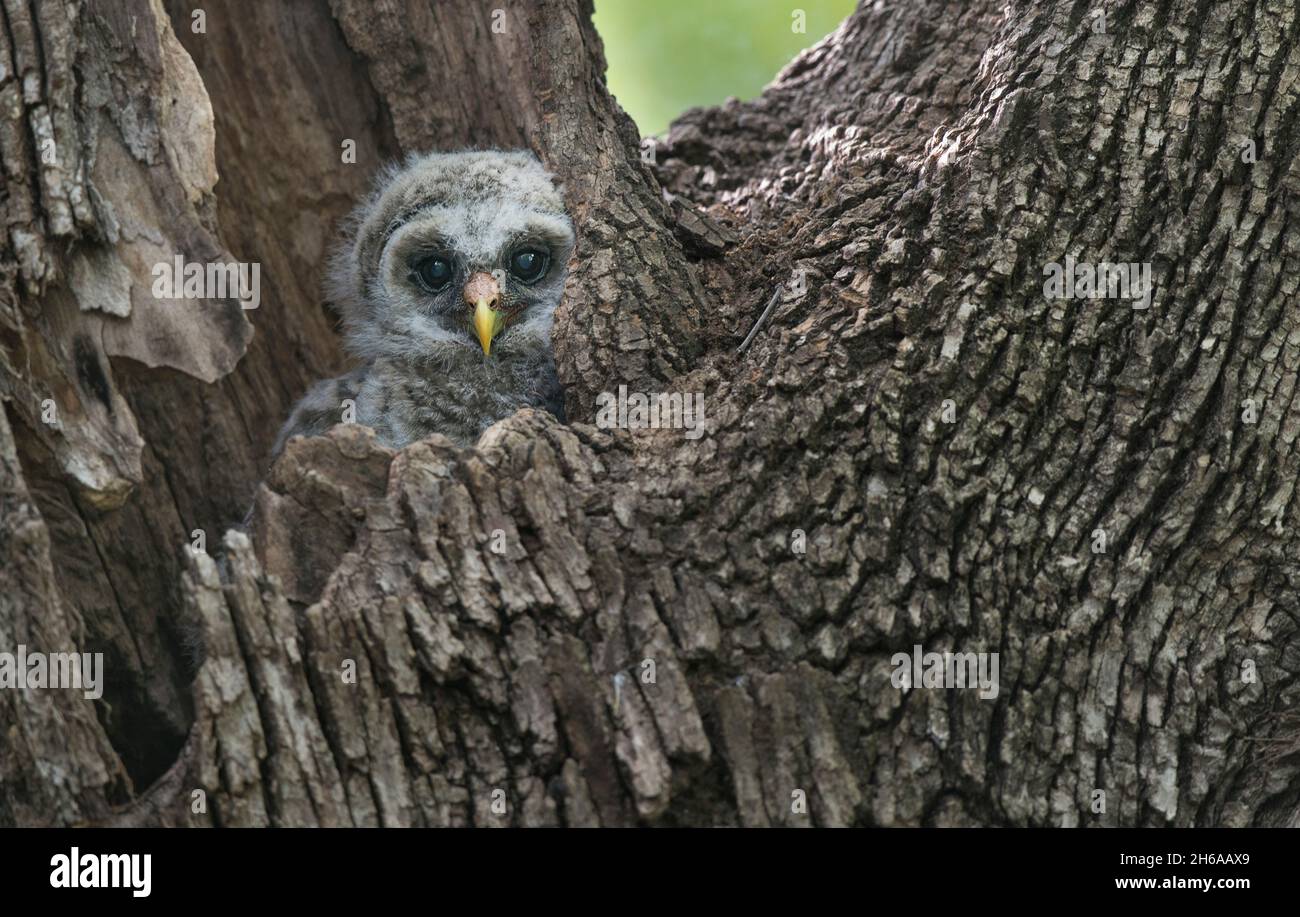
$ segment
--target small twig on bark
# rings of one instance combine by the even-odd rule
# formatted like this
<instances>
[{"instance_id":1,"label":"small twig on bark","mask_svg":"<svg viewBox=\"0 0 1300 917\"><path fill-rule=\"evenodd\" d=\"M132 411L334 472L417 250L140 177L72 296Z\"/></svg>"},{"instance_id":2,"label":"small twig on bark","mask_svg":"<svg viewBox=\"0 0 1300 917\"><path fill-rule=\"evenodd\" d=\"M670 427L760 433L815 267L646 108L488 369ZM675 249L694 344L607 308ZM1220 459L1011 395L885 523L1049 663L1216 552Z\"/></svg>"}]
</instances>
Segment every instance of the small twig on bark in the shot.
<instances>
[{"instance_id":1,"label":"small twig on bark","mask_svg":"<svg viewBox=\"0 0 1300 917\"><path fill-rule=\"evenodd\" d=\"M783 286L778 286L772 295L766 307L738 349L738 354L743 354L750 344L758 332L768 319L776 304L783 290Z\"/></svg>"}]
</instances>

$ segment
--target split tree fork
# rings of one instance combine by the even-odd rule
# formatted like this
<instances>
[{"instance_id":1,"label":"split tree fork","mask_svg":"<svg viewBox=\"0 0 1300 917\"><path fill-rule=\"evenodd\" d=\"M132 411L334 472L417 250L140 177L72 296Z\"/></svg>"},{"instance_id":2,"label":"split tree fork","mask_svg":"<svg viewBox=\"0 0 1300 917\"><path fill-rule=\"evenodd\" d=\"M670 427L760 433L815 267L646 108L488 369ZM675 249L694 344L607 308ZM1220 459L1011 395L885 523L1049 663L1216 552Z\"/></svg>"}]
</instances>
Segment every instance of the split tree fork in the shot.
<instances>
[{"instance_id":1,"label":"split tree fork","mask_svg":"<svg viewBox=\"0 0 1300 917\"><path fill-rule=\"evenodd\" d=\"M1079 3L1064 0L865 3L838 31L791 63L759 100L684 114L643 163L636 129L608 94L589 2L512 3L496 32L487 3L207 3L41 2L6 4L0 66L3 245L0 290L5 408L0 434L0 644L105 651L105 698L94 703L73 692L0 692L0 822L7 824L846 824L1291 825L1297 812L1296 630L1300 591L1296 266L1295 4ZM334 227L382 163L407 152L475 144L535 148L561 176L581 240L554 337L572 425L521 413L465 452L428 440L393 456L354 425L292 447L267 475L252 539L221 534L255 495L270 437L306 384L341 367L333 316L319 305L320 267ZM177 309L148 295L147 268L180 252L191 260L260 262L263 291L255 313L230 300ZM618 390L705 392L708 435L596 431L596 396ZM1151 264L1152 304L1044 298L1043 268L1064 259ZM914 648L1000 654L998 694L890 686L890 657ZM782 297L743 355L737 349L773 294L799 273L805 292ZM201 656L181 645L187 622L203 635Z\"/></svg>"}]
</instances>

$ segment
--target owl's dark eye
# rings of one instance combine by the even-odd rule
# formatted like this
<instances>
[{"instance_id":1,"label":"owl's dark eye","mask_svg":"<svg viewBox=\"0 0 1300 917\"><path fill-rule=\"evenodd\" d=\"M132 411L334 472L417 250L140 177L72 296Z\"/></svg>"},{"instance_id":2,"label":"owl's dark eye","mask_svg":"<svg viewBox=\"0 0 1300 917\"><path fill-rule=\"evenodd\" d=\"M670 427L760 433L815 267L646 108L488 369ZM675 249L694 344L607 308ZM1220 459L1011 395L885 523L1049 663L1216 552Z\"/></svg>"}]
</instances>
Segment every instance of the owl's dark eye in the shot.
<instances>
[{"instance_id":1,"label":"owl's dark eye","mask_svg":"<svg viewBox=\"0 0 1300 917\"><path fill-rule=\"evenodd\" d=\"M453 275L453 267L449 260L440 256L430 256L420 261L414 265L414 274L422 286L430 292L437 292L451 280Z\"/></svg>"},{"instance_id":2,"label":"owl's dark eye","mask_svg":"<svg viewBox=\"0 0 1300 917\"><path fill-rule=\"evenodd\" d=\"M510 273L519 280L525 282L531 282L537 280L545 273L548 266L548 257L544 252L534 249L522 249L513 254L510 261Z\"/></svg>"}]
</instances>

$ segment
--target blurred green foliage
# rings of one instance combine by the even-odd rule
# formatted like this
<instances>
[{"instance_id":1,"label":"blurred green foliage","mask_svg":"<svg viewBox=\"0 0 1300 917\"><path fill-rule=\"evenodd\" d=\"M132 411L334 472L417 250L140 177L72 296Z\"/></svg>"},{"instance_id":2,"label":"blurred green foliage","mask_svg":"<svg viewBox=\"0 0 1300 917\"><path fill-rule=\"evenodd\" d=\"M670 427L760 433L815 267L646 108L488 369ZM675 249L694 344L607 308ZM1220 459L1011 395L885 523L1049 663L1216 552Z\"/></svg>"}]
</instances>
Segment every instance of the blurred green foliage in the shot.
<instances>
[{"instance_id":1,"label":"blurred green foliage","mask_svg":"<svg viewBox=\"0 0 1300 917\"><path fill-rule=\"evenodd\" d=\"M854 7L854 0L616 0L595 0L595 24L605 45L610 90L646 136L661 133L673 119L689 107L719 104L729 97L754 98L797 53L835 30ZM806 15L806 31L802 34L792 31L796 9Z\"/></svg>"}]
</instances>

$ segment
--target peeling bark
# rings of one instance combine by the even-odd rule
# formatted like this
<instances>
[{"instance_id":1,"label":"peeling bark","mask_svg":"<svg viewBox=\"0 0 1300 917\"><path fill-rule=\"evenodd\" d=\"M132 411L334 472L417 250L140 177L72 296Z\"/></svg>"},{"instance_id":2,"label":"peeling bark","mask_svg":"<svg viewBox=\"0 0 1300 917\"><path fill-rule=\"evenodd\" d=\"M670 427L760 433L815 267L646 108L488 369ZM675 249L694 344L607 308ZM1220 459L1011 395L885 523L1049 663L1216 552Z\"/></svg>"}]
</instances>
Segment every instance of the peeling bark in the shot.
<instances>
[{"instance_id":1,"label":"peeling bark","mask_svg":"<svg viewBox=\"0 0 1300 917\"><path fill-rule=\"evenodd\" d=\"M863 3L836 33L794 60L758 100L685 113L643 163L635 128L607 92L589 2L553 0L507 6L500 32L487 5L426 3L206 4L207 32L195 33L180 2L5 3L0 58L1 246L0 651L18 642L107 652L105 703L70 693L0 691L0 823L284 825L1292 825L1298 820L1297 651L1300 312L1292 305L1297 10L1278 0L1212 12L1186 0L1089 8L1069 3ZM409 151L470 145L531 146L561 178L581 236L554 340L572 424L526 410L494 426L472 450L435 437L392 453L357 426L294 442L269 471L264 454L292 399L343 362L317 280L335 226L382 161ZM262 263L263 307L152 300L148 268L171 254ZM596 397L618 389L704 393L707 435L596 428ZM1152 304L1045 297L1043 265L1071 258L1152 265ZM892 656L924 650L999 653L998 695L892 686ZM777 290L776 306L743 355L736 350ZM229 530L253 504L248 531Z\"/></svg>"}]
</instances>

